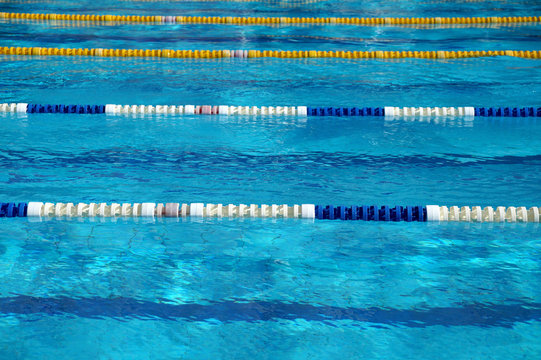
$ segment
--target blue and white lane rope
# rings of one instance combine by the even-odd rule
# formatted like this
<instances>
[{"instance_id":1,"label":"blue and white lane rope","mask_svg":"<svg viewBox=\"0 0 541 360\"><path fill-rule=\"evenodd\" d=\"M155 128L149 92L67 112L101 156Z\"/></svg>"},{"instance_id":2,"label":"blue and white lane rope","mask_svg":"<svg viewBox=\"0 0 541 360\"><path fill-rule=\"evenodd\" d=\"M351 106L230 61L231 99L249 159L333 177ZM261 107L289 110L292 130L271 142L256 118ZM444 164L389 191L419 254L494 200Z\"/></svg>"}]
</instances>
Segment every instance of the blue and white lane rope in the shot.
<instances>
[{"instance_id":1,"label":"blue and white lane rope","mask_svg":"<svg viewBox=\"0 0 541 360\"><path fill-rule=\"evenodd\" d=\"M103 218L134 217L161 217L176 218L180 217L217 218L287 218L298 219L382 221L393 222L425 222L429 221L452 222L540 222L541 207L507 207L453 206L426 205L421 206L340 206L307 204L297 205L260 205L252 204L248 205L189 203L121 203L58 203L31 202L27 203L0 203L0 217L28 217L32 218L51 217L74 218L99 217Z\"/></svg>"},{"instance_id":2,"label":"blue and white lane rope","mask_svg":"<svg viewBox=\"0 0 541 360\"><path fill-rule=\"evenodd\" d=\"M305 117L310 116L383 116L391 118L416 117L463 117L467 118L482 117L541 117L541 107L408 107L318 107L296 106L238 106L216 105L118 105L111 104L103 105L65 105L14 103L2 103L0 107L0 112L25 114L42 113L96 114L123 115L148 115L159 114L182 115L244 115L248 116L273 115Z\"/></svg>"}]
</instances>

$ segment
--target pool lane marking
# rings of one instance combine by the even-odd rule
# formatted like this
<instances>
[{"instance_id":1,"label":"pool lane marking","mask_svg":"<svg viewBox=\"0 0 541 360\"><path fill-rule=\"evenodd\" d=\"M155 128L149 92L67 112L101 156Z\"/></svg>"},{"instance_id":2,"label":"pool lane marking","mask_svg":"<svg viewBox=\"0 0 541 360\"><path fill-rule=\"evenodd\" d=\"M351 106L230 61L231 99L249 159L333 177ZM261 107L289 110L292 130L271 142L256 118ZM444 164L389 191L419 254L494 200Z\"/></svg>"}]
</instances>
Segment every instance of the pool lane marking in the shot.
<instances>
[{"instance_id":1,"label":"pool lane marking","mask_svg":"<svg viewBox=\"0 0 541 360\"><path fill-rule=\"evenodd\" d=\"M541 50L528 51L518 50L494 50L446 51L442 50L434 51L327 51L305 50L296 51L268 50L183 50L161 49L116 49L94 48L63 48L31 47L0 47L0 55L50 56L95 57L107 57L124 58L128 57L149 58L188 58L192 59L257 58L278 58L282 59L313 58L374 59L399 59L412 58L441 60L446 59L473 58L506 56L533 59L541 59Z\"/></svg>"},{"instance_id":2,"label":"pool lane marking","mask_svg":"<svg viewBox=\"0 0 541 360\"><path fill-rule=\"evenodd\" d=\"M515 323L525 323L541 320L541 303L515 301L509 304L485 303L467 303L457 307L453 306L408 308L376 307L344 307L321 304L314 305L308 303L256 300L248 299L209 301L204 304L193 302L186 303L170 302L157 302L127 297L79 297L73 298L64 296L52 297L41 297L22 295L0 298L0 313L4 316L23 316L37 314L48 316L56 316L69 315L81 318L98 319L106 318L148 320L165 319L163 320L180 319L189 322L199 322L213 319L223 322L240 321L250 323L266 321L303 319L307 321L334 322L342 320L412 328L425 328L429 326L473 326L485 328L492 327L512 328Z\"/></svg>"},{"instance_id":3,"label":"pool lane marking","mask_svg":"<svg viewBox=\"0 0 541 360\"><path fill-rule=\"evenodd\" d=\"M106 104L99 105L65 104L0 103L0 113L33 114L55 113L64 114L97 114L120 115L151 115L162 114L183 116L181 115L264 116L269 115L303 117L312 116L383 116L387 119L402 118L439 118L443 117L471 119L478 117L541 117L541 107L394 107L390 106L380 107L350 107L328 106L321 107L305 106L240 106L218 105L128 105Z\"/></svg>"},{"instance_id":4,"label":"pool lane marking","mask_svg":"<svg viewBox=\"0 0 541 360\"><path fill-rule=\"evenodd\" d=\"M411 17L383 17L379 18L343 17L243 17L221 16L158 16L122 15L70 14L16 13L6 12L0 12L0 18L9 19L22 19L39 21L56 20L84 22L105 22L151 24L219 24L242 25L290 25L303 24L326 25L353 25L376 26L389 25L393 26L418 24L422 25L459 24L492 24L525 23L537 23L541 21L541 16L508 16L502 17L498 16L488 17L429 17L425 18Z\"/></svg>"},{"instance_id":5,"label":"pool lane marking","mask_svg":"<svg viewBox=\"0 0 541 360\"><path fill-rule=\"evenodd\" d=\"M270 218L320 220L350 220L396 222L453 222L540 223L541 207L509 206L486 207L476 206L455 206L421 205L413 206L363 205L357 206L301 204L273 204L269 205L245 204L179 203L79 203L23 202L21 203L0 203L0 217L27 217L36 219L53 217L66 218L137 218L141 217L146 218L162 217L173 218L185 217L200 218Z\"/></svg>"}]
</instances>

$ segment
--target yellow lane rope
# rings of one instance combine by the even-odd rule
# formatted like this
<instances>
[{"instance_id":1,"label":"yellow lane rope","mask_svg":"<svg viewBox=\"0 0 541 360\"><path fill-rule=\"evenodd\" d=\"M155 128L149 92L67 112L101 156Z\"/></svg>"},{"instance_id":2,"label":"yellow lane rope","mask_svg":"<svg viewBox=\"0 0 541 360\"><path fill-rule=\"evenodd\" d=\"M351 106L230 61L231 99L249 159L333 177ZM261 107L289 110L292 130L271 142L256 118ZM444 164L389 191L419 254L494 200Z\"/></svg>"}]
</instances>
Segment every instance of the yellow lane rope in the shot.
<instances>
[{"instance_id":1,"label":"yellow lane rope","mask_svg":"<svg viewBox=\"0 0 541 360\"><path fill-rule=\"evenodd\" d=\"M228 17L206 16L149 16L127 15L102 15L80 14L49 14L27 13L11 13L1 12L0 18L11 19L46 20L94 21L130 22L135 23L173 23L188 24L192 23L203 24L261 25L278 24L314 24L347 25L400 25L423 24L495 24L518 23L536 23L541 21L541 16L484 17L440 17L418 18L394 18L390 17L380 18L360 18L312 17L308 18L290 17Z\"/></svg>"},{"instance_id":2,"label":"yellow lane rope","mask_svg":"<svg viewBox=\"0 0 541 360\"><path fill-rule=\"evenodd\" d=\"M489 23L481 24L416 24L400 25L400 27L405 28L418 29L422 30L431 29L461 29L470 28L483 29L488 28L488 29L521 27L527 25L536 25L539 23ZM52 24L56 27L65 28L73 28L111 26L117 26L121 24L140 24L142 23L137 23L109 21L82 21L60 20L37 20L39 21ZM30 24L35 23L36 20L26 19L18 19L12 18L8 20L10 24ZM319 25L311 24L295 24L295 27L300 28L307 28ZM283 27L283 24L267 24L266 27L275 28ZM164 23L159 24L153 23L156 25L161 25L167 27L168 24ZM373 25L357 25L360 26L370 27ZM175 27L170 27L174 31L178 30Z\"/></svg>"},{"instance_id":3,"label":"yellow lane rope","mask_svg":"<svg viewBox=\"0 0 541 360\"><path fill-rule=\"evenodd\" d=\"M200 58L204 59L223 58L261 58L265 57L282 58L335 58L358 59L393 59L410 58L433 59L448 59L505 56L537 59L541 58L541 51L524 51L508 50L486 51L318 51L312 50L302 51L258 50L177 50L165 49L161 50L139 49L67 48L21 47L0 47L0 55L26 55L49 56L106 57L128 57L151 58Z\"/></svg>"}]
</instances>

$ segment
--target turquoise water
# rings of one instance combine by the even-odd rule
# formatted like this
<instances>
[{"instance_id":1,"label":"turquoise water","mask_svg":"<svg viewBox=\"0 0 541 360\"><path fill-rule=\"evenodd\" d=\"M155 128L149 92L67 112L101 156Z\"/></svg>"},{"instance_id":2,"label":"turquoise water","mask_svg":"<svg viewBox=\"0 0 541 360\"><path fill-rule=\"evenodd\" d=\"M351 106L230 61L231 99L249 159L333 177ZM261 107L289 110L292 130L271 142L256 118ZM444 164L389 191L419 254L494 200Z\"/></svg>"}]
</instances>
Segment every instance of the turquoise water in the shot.
<instances>
[{"instance_id":1,"label":"turquoise water","mask_svg":"<svg viewBox=\"0 0 541 360\"><path fill-rule=\"evenodd\" d=\"M540 352L539 341L541 306L539 302L539 228L526 225L487 226L483 225L386 224L334 222L300 223L296 221L171 221L148 223L128 221L82 222L53 221L34 223L17 220L0 222L3 229L10 229L9 236L2 236L0 344L4 358L40 358L76 357L81 359L186 358L313 358L362 357L393 359L412 358L495 358L536 358Z\"/></svg>"},{"instance_id":2,"label":"turquoise water","mask_svg":"<svg viewBox=\"0 0 541 360\"><path fill-rule=\"evenodd\" d=\"M43 221L1 218L0 223L0 359L204 359L208 358L317 359L351 358L412 359L538 359L541 355L541 290L541 229L535 224L418 224L274 220L83 220L47 219ZM541 204L541 121L535 118L396 120L373 118L324 117L301 119L270 117L118 117L95 115L31 114L0 116L0 193L2 201L282 203L367 204L513 205L532 206ZM539 61L505 57L439 61L408 59L402 61L238 59L216 60L1 57L0 102L67 103L361 106L540 106L541 76ZM385 50L538 49L539 25L433 29L385 27L271 27L130 25L70 27L56 23L1 22L0 46L35 46L216 49L334 49ZM44 1L1 3L2 11L183 15L310 16L419 16L528 15L541 11L536 1L427 2L321 2L288 6L286 1L242 2Z\"/></svg>"}]
</instances>

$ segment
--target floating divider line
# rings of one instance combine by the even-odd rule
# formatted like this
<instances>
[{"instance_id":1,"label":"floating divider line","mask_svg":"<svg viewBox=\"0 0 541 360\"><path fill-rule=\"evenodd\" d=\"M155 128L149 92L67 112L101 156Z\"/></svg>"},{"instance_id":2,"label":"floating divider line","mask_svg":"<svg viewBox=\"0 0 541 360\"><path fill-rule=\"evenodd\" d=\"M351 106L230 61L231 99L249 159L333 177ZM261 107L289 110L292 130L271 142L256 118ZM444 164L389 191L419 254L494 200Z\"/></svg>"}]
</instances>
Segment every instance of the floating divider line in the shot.
<instances>
[{"instance_id":1,"label":"floating divider line","mask_svg":"<svg viewBox=\"0 0 541 360\"><path fill-rule=\"evenodd\" d=\"M309 116L384 116L388 118L425 117L462 117L466 118L483 117L541 117L541 107L403 107L318 107L296 106L239 106L217 105L119 105L112 104L102 105L81 105L9 103L1 103L0 108L0 113L54 113L128 115L132 114L145 115L161 114L180 115L243 115L247 116L276 115L304 117Z\"/></svg>"},{"instance_id":2,"label":"floating divider line","mask_svg":"<svg viewBox=\"0 0 541 360\"><path fill-rule=\"evenodd\" d=\"M94 22L118 22L152 24L221 24L244 25L269 25L282 24L286 25L303 24L330 25L360 25L371 26L394 25L429 24L488 24L525 23L536 23L541 21L541 16L477 17L443 17L413 18L407 17L363 18L355 17L351 18L339 17L253 17L183 16L150 16L128 15L105 15L83 14L51 14L29 13L17 13L1 12L0 18L11 19L44 20L60 20Z\"/></svg>"},{"instance_id":3,"label":"floating divider line","mask_svg":"<svg viewBox=\"0 0 541 360\"><path fill-rule=\"evenodd\" d=\"M496 50L492 51L428 51L324 51L308 50L302 51L260 50L179 50L165 49L161 50L139 49L65 48L23 47L0 47L0 55L58 56L113 57L166 58L212 59L223 58L321 58L371 59L400 59L409 58L432 59L446 59L469 58L506 56L536 59L541 59L541 51Z\"/></svg>"},{"instance_id":4,"label":"floating divider line","mask_svg":"<svg viewBox=\"0 0 541 360\"><path fill-rule=\"evenodd\" d=\"M538 25L538 22L530 23L523 22L515 23L482 23L460 24L416 24L398 25L402 28L411 28L420 30L433 29L467 29L475 28L480 29L499 28L504 27L509 29L529 25ZM108 26L116 26L124 24L138 24L138 23L107 21L82 21L60 20L40 20L49 25L53 25L55 29L64 28L78 28L87 27ZM300 38L298 37L309 38L319 40L341 40L342 38L308 36L294 35L277 35L273 37ZM12 18L8 20L10 24L33 24L36 20L24 19L18 19ZM293 24L298 28L308 28L318 25L310 24ZM279 23L277 24L267 24L266 27L271 28L279 28L285 26ZM168 24L160 24L156 26L168 26ZM372 25L363 25L369 27ZM292 24L287 25L292 27Z\"/></svg>"},{"instance_id":5,"label":"floating divider line","mask_svg":"<svg viewBox=\"0 0 541 360\"><path fill-rule=\"evenodd\" d=\"M275 205L215 204L193 203L188 204L174 203L76 203L66 203L31 202L27 203L0 203L0 217L61 217L74 218L97 217L174 217L241 218L283 218L329 220L353 220L398 222L402 221L411 222L441 221L446 222L530 222L539 223L541 207L508 207L452 206L448 207L435 205L417 206L340 206L307 204L297 205Z\"/></svg>"}]
</instances>

